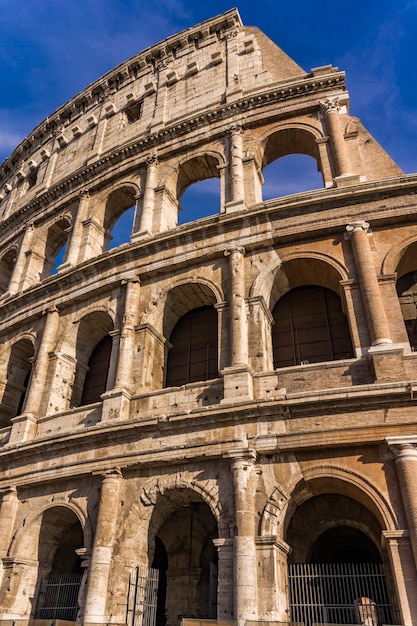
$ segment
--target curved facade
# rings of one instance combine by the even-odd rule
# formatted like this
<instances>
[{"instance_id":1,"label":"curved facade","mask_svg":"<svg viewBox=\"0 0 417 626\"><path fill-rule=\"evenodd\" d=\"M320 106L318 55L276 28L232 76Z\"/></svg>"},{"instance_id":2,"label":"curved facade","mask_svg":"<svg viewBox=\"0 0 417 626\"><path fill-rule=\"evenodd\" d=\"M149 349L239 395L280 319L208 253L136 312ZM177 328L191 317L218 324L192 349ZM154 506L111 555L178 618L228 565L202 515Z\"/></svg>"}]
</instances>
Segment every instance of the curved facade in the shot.
<instances>
[{"instance_id":1,"label":"curved facade","mask_svg":"<svg viewBox=\"0 0 417 626\"><path fill-rule=\"evenodd\" d=\"M415 396L417 389L417 175L405 175L350 112L344 73L328 65L305 72L256 28L243 26L234 9L143 51L104 76L51 115L26 138L0 168L0 460L0 556L2 561L0 609L2 619L59 618L88 623L176 626L181 618L283 622L417 624L417 449ZM322 177L322 189L263 201L263 168L291 153L312 157ZM192 184L210 180L219 190L208 217L179 224L182 196ZM131 234L120 246L116 228L131 219ZM355 571L356 587L349 589L347 569Z\"/></svg>"}]
</instances>

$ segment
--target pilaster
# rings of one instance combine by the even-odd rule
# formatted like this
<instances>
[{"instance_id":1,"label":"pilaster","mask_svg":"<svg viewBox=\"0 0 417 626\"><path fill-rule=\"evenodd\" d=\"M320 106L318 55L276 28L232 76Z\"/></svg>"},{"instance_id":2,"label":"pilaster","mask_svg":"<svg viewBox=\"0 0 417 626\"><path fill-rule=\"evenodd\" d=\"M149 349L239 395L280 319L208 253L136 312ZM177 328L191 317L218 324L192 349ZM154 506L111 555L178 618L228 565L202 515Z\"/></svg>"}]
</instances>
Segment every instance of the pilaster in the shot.
<instances>
[{"instance_id":1,"label":"pilaster","mask_svg":"<svg viewBox=\"0 0 417 626\"><path fill-rule=\"evenodd\" d=\"M234 555L234 583L235 587L234 600L234 614L239 626L243 626L245 620L256 620L258 615L257 600L257 572L255 538L254 534L255 528L255 513L254 509L255 493L255 469L256 453L252 449L230 451L226 456L230 461L234 493L235 511L235 535L233 539Z\"/></svg>"},{"instance_id":2,"label":"pilaster","mask_svg":"<svg viewBox=\"0 0 417 626\"><path fill-rule=\"evenodd\" d=\"M83 623L105 623L110 621L110 616L106 615L106 608L112 556L117 526L120 497L120 491L123 479L121 472L116 468L105 473L102 477L101 493L94 544L90 562L84 616Z\"/></svg>"}]
</instances>

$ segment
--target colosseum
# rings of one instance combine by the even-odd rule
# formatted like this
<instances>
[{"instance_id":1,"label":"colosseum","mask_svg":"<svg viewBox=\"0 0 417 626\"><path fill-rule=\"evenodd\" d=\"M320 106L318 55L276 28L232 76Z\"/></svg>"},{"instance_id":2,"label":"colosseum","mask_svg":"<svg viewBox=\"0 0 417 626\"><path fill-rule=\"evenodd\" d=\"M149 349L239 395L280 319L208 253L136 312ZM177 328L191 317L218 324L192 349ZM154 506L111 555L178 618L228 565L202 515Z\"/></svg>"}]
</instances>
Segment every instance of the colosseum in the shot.
<instances>
[{"instance_id":1,"label":"colosseum","mask_svg":"<svg viewBox=\"0 0 417 626\"><path fill-rule=\"evenodd\" d=\"M0 616L7 624L29 624L34 620L139 626L244 625L277 624L417 625L417 175L405 175L350 111L344 72L328 64L306 72L255 27L244 27L235 8L148 48L103 76L48 117L14 151L0 168L0 417L0 558ZM319 189L266 199L263 195L264 167L294 153L312 158L321 177ZM180 214L184 191L207 180L217 189L206 216L183 221Z\"/></svg>"}]
</instances>

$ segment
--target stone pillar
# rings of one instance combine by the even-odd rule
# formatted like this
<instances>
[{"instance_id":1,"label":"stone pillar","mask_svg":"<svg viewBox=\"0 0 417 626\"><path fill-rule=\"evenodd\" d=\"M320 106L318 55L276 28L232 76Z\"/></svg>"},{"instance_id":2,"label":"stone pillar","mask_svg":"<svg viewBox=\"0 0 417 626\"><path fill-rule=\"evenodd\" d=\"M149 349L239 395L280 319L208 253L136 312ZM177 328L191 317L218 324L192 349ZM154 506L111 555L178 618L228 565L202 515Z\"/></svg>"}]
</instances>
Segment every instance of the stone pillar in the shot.
<instances>
[{"instance_id":1,"label":"stone pillar","mask_svg":"<svg viewBox=\"0 0 417 626\"><path fill-rule=\"evenodd\" d=\"M229 166L230 188L230 193L231 197L225 208L228 213L244 209L244 179L243 156L243 139L242 135L243 131L241 126L235 126L229 130Z\"/></svg>"},{"instance_id":2,"label":"stone pillar","mask_svg":"<svg viewBox=\"0 0 417 626\"><path fill-rule=\"evenodd\" d=\"M217 602L217 615L219 621L225 621L232 620L234 615L233 596L233 540L229 538L212 539L217 550L218 554L218 579Z\"/></svg>"},{"instance_id":3,"label":"stone pillar","mask_svg":"<svg viewBox=\"0 0 417 626\"><path fill-rule=\"evenodd\" d=\"M102 476L101 494L93 550L91 556L88 577L88 583L83 622L96 624L110 621L109 616L105 614L108 594L108 586L110 575L112 555L117 527L120 491L123 479L120 470L116 469L109 471Z\"/></svg>"},{"instance_id":4,"label":"stone pillar","mask_svg":"<svg viewBox=\"0 0 417 626\"><path fill-rule=\"evenodd\" d=\"M290 546L276 536L260 536L256 538L258 568L257 566L259 590L258 597L259 611L263 620L278 622L286 622L289 614L288 597L288 555L291 550Z\"/></svg>"},{"instance_id":5,"label":"stone pillar","mask_svg":"<svg viewBox=\"0 0 417 626\"><path fill-rule=\"evenodd\" d=\"M417 597L415 590L417 585L416 578L416 571L411 549L409 533L403 530L395 531L383 531L383 540L387 548L397 596L398 602L399 615L392 615L393 621L398 624L404 624L404 626L416 626L417 622Z\"/></svg>"},{"instance_id":6,"label":"stone pillar","mask_svg":"<svg viewBox=\"0 0 417 626\"><path fill-rule=\"evenodd\" d=\"M226 454L231 460L231 468L233 484L235 508L235 535L233 539L234 555L234 617L239 626L243 625L246 620L257 620L257 576L255 534L255 513L254 509L255 491L255 465L256 455L255 451L247 450L235 451Z\"/></svg>"},{"instance_id":7,"label":"stone pillar","mask_svg":"<svg viewBox=\"0 0 417 626\"><path fill-rule=\"evenodd\" d=\"M225 256L229 256L230 288L229 292L230 312L230 366L223 369L222 374L224 378L224 391L225 401L238 398L251 398L253 394L253 382L248 366L248 344L247 315L245 299L245 281L244 248L234 241L225 252Z\"/></svg>"},{"instance_id":8,"label":"stone pillar","mask_svg":"<svg viewBox=\"0 0 417 626\"><path fill-rule=\"evenodd\" d=\"M397 437L393 436L386 439L389 446L395 457L395 465L409 531L412 550L417 572L417 437L413 436Z\"/></svg>"},{"instance_id":9,"label":"stone pillar","mask_svg":"<svg viewBox=\"0 0 417 626\"><path fill-rule=\"evenodd\" d=\"M35 231L34 224L27 224L21 245L19 250L10 281L8 290L11 295L18 293L20 287L24 276L23 277L27 262L27 254L31 251Z\"/></svg>"},{"instance_id":10,"label":"stone pillar","mask_svg":"<svg viewBox=\"0 0 417 626\"><path fill-rule=\"evenodd\" d=\"M136 277L125 279L122 283L126 285L125 309L120 340L119 357L117 367L115 387L130 390L131 384L131 362L134 349L135 339L135 328L137 324L140 294L140 279Z\"/></svg>"},{"instance_id":11,"label":"stone pillar","mask_svg":"<svg viewBox=\"0 0 417 626\"><path fill-rule=\"evenodd\" d=\"M154 155L146 161L147 165L145 189L144 192L142 212L139 230L139 234L143 235L152 233L155 201L155 190L157 186L157 172L158 164L157 157Z\"/></svg>"},{"instance_id":12,"label":"stone pillar","mask_svg":"<svg viewBox=\"0 0 417 626\"><path fill-rule=\"evenodd\" d=\"M132 376L132 359L135 349L135 334L138 315L140 292L140 282L138 277L126 278L123 282L126 286L125 309L122 328L120 333L116 374L114 387L103 395L103 402L102 421L120 418L118 419L128 418L131 394Z\"/></svg>"},{"instance_id":13,"label":"stone pillar","mask_svg":"<svg viewBox=\"0 0 417 626\"><path fill-rule=\"evenodd\" d=\"M359 283L366 314L372 347L373 346L392 344L390 333L376 273L375 269L367 232L369 228L369 223L361 221L350 223L346 228L347 232L351 242L355 263L358 274Z\"/></svg>"},{"instance_id":14,"label":"stone pillar","mask_svg":"<svg viewBox=\"0 0 417 626\"><path fill-rule=\"evenodd\" d=\"M9 443L12 444L27 440L34 436L36 429L36 421L39 416L39 414L45 389L48 388L47 381L50 353L54 350L59 323L59 311L54 307L47 311L46 319L42 338L32 368L32 373L24 408L21 415L11 419L13 425Z\"/></svg>"},{"instance_id":15,"label":"stone pillar","mask_svg":"<svg viewBox=\"0 0 417 626\"><path fill-rule=\"evenodd\" d=\"M247 348L244 344L247 343L247 337L245 333L245 319L246 315L245 304L245 279L244 256L245 252L244 248L235 242L230 248L225 251L225 255L229 257L230 287L231 325L231 365L240 365L247 364Z\"/></svg>"},{"instance_id":16,"label":"stone pillar","mask_svg":"<svg viewBox=\"0 0 417 626\"><path fill-rule=\"evenodd\" d=\"M88 218L88 209L90 198L90 194L88 190L84 188L79 195L80 199L76 215L74 221L65 262L62 267L68 267L76 265L80 261L85 260L79 258L82 246L82 242L84 231L83 223Z\"/></svg>"},{"instance_id":17,"label":"stone pillar","mask_svg":"<svg viewBox=\"0 0 417 626\"><path fill-rule=\"evenodd\" d=\"M321 112L323 113L331 144L335 167L335 177L352 174L351 169L350 160L347 151L345 142L340 124L339 112L340 110L340 103L338 98L330 98L320 103Z\"/></svg>"},{"instance_id":18,"label":"stone pillar","mask_svg":"<svg viewBox=\"0 0 417 626\"><path fill-rule=\"evenodd\" d=\"M10 487L2 492L3 494L0 507L0 559L2 560L7 557L13 532L17 509L18 507L18 501L17 492L15 487ZM3 567L3 563L0 573L0 585L2 581Z\"/></svg>"}]
</instances>

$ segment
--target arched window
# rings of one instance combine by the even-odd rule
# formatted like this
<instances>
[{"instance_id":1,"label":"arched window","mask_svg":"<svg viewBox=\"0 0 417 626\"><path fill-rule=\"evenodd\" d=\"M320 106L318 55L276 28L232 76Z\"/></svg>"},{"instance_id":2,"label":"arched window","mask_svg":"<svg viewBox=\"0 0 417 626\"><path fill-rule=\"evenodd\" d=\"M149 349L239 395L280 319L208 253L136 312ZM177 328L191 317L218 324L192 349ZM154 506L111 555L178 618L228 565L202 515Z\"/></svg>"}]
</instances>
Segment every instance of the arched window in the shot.
<instances>
[{"instance_id":1,"label":"arched window","mask_svg":"<svg viewBox=\"0 0 417 626\"><path fill-rule=\"evenodd\" d=\"M180 210L178 219L179 225L219 213L220 207L220 182L218 178L211 178L190 185L185 191L180 202Z\"/></svg>"},{"instance_id":2,"label":"arched window","mask_svg":"<svg viewBox=\"0 0 417 626\"><path fill-rule=\"evenodd\" d=\"M72 511L63 507L54 507L44 512L39 531L38 546L38 589L35 618L45 620L66 620L75 622L79 608L78 597L83 574L81 566L81 560L76 551L84 546L83 530L79 521Z\"/></svg>"},{"instance_id":3,"label":"arched window","mask_svg":"<svg viewBox=\"0 0 417 626\"><path fill-rule=\"evenodd\" d=\"M111 385L115 381L108 381L108 376L112 345L111 333L114 329L113 320L105 311L96 311L88 314L80 320L76 343L76 365L71 402L72 407L99 402L101 394L106 391L107 385Z\"/></svg>"},{"instance_id":4,"label":"arched window","mask_svg":"<svg viewBox=\"0 0 417 626\"><path fill-rule=\"evenodd\" d=\"M61 219L51 226L48 231L46 240L45 249L44 265L41 277L43 279L57 273L57 269L64 261L68 234L69 222L65 219Z\"/></svg>"},{"instance_id":5,"label":"arched window","mask_svg":"<svg viewBox=\"0 0 417 626\"><path fill-rule=\"evenodd\" d=\"M0 295L6 292L8 289L14 266L17 254L15 249L11 248L6 254L4 254L0 261Z\"/></svg>"},{"instance_id":6,"label":"arched window","mask_svg":"<svg viewBox=\"0 0 417 626\"><path fill-rule=\"evenodd\" d=\"M179 203L179 208L178 223L183 224L204 217L216 214L220 212L220 188L219 171L218 167L219 163L212 155L204 155L195 157L180 165L178 175L176 193Z\"/></svg>"},{"instance_id":7,"label":"arched window","mask_svg":"<svg viewBox=\"0 0 417 626\"><path fill-rule=\"evenodd\" d=\"M132 233L136 202L136 190L130 186L124 186L110 193L106 203L104 219L104 242L103 251L112 249L130 241L130 237Z\"/></svg>"},{"instance_id":8,"label":"arched window","mask_svg":"<svg viewBox=\"0 0 417 626\"><path fill-rule=\"evenodd\" d=\"M410 344L412 350L417 350L417 271L412 271L401 277L397 282L397 292L399 299L402 313L408 336Z\"/></svg>"},{"instance_id":9,"label":"arched window","mask_svg":"<svg viewBox=\"0 0 417 626\"><path fill-rule=\"evenodd\" d=\"M111 233L111 237L108 244L108 250L113 249L125 243L129 242L133 227L133 223L135 211L135 206L131 206L130 208L123 212L121 216L117 220L113 226Z\"/></svg>"},{"instance_id":10,"label":"arched window","mask_svg":"<svg viewBox=\"0 0 417 626\"><path fill-rule=\"evenodd\" d=\"M312 157L302 154L289 154L272 162L267 166L263 170L264 183L262 196L264 200L275 198L292 194L300 193L311 190L323 188L323 179L321 174L317 168L317 161Z\"/></svg>"},{"instance_id":11,"label":"arched window","mask_svg":"<svg viewBox=\"0 0 417 626\"><path fill-rule=\"evenodd\" d=\"M313 286L306 286L293 289L279 299L272 313L274 321L272 333L274 368L283 367L306 363L312 363L353 357L353 351L347 319L342 310L340 298L332 291L323 287Z\"/></svg>"},{"instance_id":12,"label":"arched window","mask_svg":"<svg viewBox=\"0 0 417 626\"><path fill-rule=\"evenodd\" d=\"M316 138L308 129L300 127L280 129L270 135L265 141L262 160L263 174L265 182L262 195L264 200L301 192L314 189L323 188L323 179L321 171L321 161Z\"/></svg>"},{"instance_id":13,"label":"arched window","mask_svg":"<svg viewBox=\"0 0 417 626\"><path fill-rule=\"evenodd\" d=\"M166 383L167 387L184 385L188 383L206 380L218 377L218 346L217 313L213 306L203 306L190 311L179 319L172 332L170 338L171 347L169 350L167 362Z\"/></svg>"},{"instance_id":14,"label":"arched window","mask_svg":"<svg viewBox=\"0 0 417 626\"><path fill-rule=\"evenodd\" d=\"M92 352L88 362L88 369L85 377L81 400L81 405L89 404L100 401L101 394L105 392L112 345L112 339L108 334L96 345Z\"/></svg>"},{"instance_id":15,"label":"arched window","mask_svg":"<svg viewBox=\"0 0 417 626\"><path fill-rule=\"evenodd\" d=\"M1 421L0 426L5 426L10 423L10 419L20 414L24 408L32 367L32 361L34 354L34 350L33 345L29 339L21 339L14 344L11 349L7 373L7 377L1 404Z\"/></svg>"}]
</instances>

